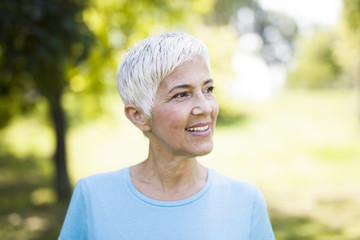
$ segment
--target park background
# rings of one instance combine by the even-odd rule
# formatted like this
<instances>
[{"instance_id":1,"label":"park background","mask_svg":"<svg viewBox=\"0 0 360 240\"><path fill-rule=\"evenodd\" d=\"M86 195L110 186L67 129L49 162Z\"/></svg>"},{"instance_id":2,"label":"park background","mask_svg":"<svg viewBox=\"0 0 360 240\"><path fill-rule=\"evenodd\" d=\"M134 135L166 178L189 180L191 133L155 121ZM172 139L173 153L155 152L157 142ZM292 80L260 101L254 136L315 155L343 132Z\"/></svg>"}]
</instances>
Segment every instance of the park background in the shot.
<instances>
[{"instance_id":1,"label":"park background","mask_svg":"<svg viewBox=\"0 0 360 240\"><path fill-rule=\"evenodd\" d=\"M234 178L255 183L261 189L266 199L277 240L290 239L360 239L360 28L360 0L326 1L289 1L284 11L271 5L280 0L194 0L190 1L170 0L33 0L5 0L0 3L0 239L57 239L64 218L72 188L78 179L95 173L113 170L142 161L147 155L147 139L124 118L122 101L116 92L116 69L123 53L135 43L145 37L165 31L186 31L203 40L209 48L220 113L214 138L214 151L201 159L204 164ZM295 9L304 8L308 15L297 15ZM338 17L331 18L326 14L334 10ZM310 21L314 15L320 21Z\"/></svg>"}]
</instances>

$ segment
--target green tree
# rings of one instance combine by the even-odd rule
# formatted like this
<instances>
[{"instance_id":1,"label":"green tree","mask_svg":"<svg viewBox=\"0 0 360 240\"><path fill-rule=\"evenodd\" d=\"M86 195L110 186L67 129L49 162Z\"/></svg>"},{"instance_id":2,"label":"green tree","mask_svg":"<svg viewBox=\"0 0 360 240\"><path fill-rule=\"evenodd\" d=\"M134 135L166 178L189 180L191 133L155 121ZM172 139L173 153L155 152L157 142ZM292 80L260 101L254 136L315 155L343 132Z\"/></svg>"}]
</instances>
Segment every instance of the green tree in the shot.
<instances>
[{"instance_id":1,"label":"green tree","mask_svg":"<svg viewBox=\"0 0 360 240\"><path fill-rule=\"evenodd\" d=\"M62 97L68 83L65 73L68 67L78 65L88 55L89 49L93 41L92 35L82 18L82 12L85 7L86 2L81 0L74 1L70 0L38 0L34 1L18 0L8 0L0 2L0 29L1 35L0 40L1 54L0 99L2 107L1 112L2 116L1 125L4 126L10 118L20 111L33 106L40 97L45 97L48 103L51 118L53 122L56 138L56 146L54 156L55 171L56 175L55 179L56 189L59 198L67 198L70 193L70 186L67 172L65 135L67 126L66 119L61 103Z\"/></svg>"},{"instance_id":2,"label":"green tree","mask_svg":"<svg viewBox=\"0 0 360 240\"><path fill-rule=\"evenodd\" d=\"M344 26L342 33L343 40L341 45L343 50L345 49L346 51L339 51L339 55L344 68L344 74L349 78L354 80L354 84L357 90L358 94L358 120L360 123L360 54L359 56L360 50L360 0L343 0L343 5L342 18Z\"/></svg>"},{"instance_id":3,"label":"green tree","mask_svg":"<svg viewBox=\"0 0 360 240\"><path fill-rule=\"evenodd\" d=\"M342 16L340 20L335 26L330 29L317 29L311 36L300 43L302 47L300 49L297 56L297 64L296 69L289 74L289 80L290 86L315 88L334 87L347 87L360 86L360 59L359 55L360 49L360 0L343 0L343 5Z\"/></svg>"},{"instance_id":4,"label":"green tree","mask_svg":"<svg viewBox=\"0 0 360 240\"><path fill-rule=\"evenodd\" d=\"M360 37L359 33L357 31L360 27L360 1L358 0L343 0L343 17L345 18L347 25L354 33L357 37Z\"/></svg>"},{"instance_id":5,"label":"green tree","mask_svg":"<svg viewBox=\"0 0 360 240\"><path fill-rule=\"evenodd\" d=\"M333 87L339 84L339 77L341 73L341 68L338 63L334 50L334 46L335 36L332 32L324 30L316 30L310 38L302 39L300 43L302 47L299 50L297 58L297 65L294 71L290 72L288 76L288 83L290 87L315 88L324 88Z\"/></svg>"}]
</instances>

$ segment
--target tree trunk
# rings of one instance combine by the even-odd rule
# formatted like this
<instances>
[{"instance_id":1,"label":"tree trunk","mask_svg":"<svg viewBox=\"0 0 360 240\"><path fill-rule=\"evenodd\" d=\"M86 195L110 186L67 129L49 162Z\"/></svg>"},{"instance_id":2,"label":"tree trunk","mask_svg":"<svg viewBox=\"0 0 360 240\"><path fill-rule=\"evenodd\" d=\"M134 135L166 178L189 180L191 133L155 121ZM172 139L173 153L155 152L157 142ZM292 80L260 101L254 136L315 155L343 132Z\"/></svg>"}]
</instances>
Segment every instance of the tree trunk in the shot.
<instances>
[{"instance_id":1,"label":"tree trunk","mask_svg":"<svg viewBox=\"0 0 360 240\"><path fill-rule=\"evenodd\" d=\"M71 191L67 170L66 157L66 142L65 144L66 128L67 128L66 123L64 112L61 106L61 94L59 94L59 97L54 97L49 101L51 110L51 115L53 122L55 130L56 138L56 147L54 156L55 170L55 185L57 194L59 199L66 199L70 197Z\"/></svg>"}]
</instances>

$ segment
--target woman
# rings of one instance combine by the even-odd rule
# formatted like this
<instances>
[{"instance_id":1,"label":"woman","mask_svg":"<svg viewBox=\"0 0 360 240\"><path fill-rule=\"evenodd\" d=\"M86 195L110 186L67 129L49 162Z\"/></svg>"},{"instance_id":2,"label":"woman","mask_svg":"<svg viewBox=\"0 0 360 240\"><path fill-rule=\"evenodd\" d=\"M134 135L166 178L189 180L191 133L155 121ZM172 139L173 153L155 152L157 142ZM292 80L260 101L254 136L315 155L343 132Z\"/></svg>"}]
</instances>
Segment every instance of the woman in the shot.
<instances>
[{"instance_id":1,"label":"woman","mask_svg":"<svg viewBox=\"0 0 360 240\"><path fill-rule=\"evenodd\" d=\"M65 240L72 239L182 239L186 240L199 239L207 240L216 239L257 239L266 240L274 238L264 199L258 189L250 184L231 179L203 166L195 158L210 153L213 147L212 137L219 108L214 94L214 82L211 78L208 50L201 41L185 33L165 33L161 35L145 39L132 48L119 66L117 79L119 92L125 105L125 114L130 121L146 135L149 140L149 151L147 159L139 164L112 172L99 174L81 179L76 185L63 227L59 239Z\"/></svg>"}]
</instances>

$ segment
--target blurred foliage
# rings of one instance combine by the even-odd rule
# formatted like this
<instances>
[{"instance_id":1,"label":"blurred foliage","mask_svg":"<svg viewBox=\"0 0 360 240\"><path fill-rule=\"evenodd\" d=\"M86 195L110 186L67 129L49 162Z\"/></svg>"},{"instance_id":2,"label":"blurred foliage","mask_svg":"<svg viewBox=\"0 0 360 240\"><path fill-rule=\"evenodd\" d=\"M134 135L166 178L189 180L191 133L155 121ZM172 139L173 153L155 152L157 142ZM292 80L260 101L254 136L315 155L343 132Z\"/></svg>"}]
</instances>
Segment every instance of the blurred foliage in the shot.
<instances>
[{"instance_id":1,"label":"blurred foliage","mask_svg":"<svg viewBox=\"0 0 360 240\"><path fill-rule=\"evenodd\" d=\"M359 37L359 32L357 32L360 28L360 1L358 0L343 0L343 17L344 17L348 27Z\"/></svg>"},{"instance_id":2,"label":"blurred foliage","mask_svg":"<svg viewBox=\"0 0 360 240\"><path fill-rule=\"evenodd\" d=\"M5 125L12 116L27 110L36 104L43 96L50 102L57 102L67 84L64 73L68 67L78 65L87 56L92 40L92 36L82 18L81 12L86 6L86 1L57 1L39 0L30 2L25 0L5 0L0 2L0 30L1 34L0 41L0 67L1 71L0 80L1 126Z\"/></svg>"},{"instance_id":3,"label":"blurred foliage","mask_svg":"<svg viewBox=\"0 0 360 240\"><path fill-rule=\"evenodd\" d=\"M288 77L288 82L289 86L294 87L320 88L331 87L335 87L339 83L338 78L341 73L341 69L335 54L334 51L334 47L335 35L330 32L323 30L317 30L308 38L303 39L299 45L301 46L300 51L301 52L297 58L297 66L295 71L290 73Z\"/></svg>"},{"instance_id":4,"label":"blurred foliage","mask_svg":"<svg viewBox=\"0 0 360 240\"><path fill-rule=\"evenodd\" d=\"M67 124L61 101L63 93L68 83L65 72L70 67L75 67L86 58L93 42L93 37L82 17L82 12L86 6L86 1L82 0L75 1L67 0L38 0L29 2L25 0L6 0L0 2L0 32L4 33L0 37L1 56L0 65L1 72L0 79L0 98L2 118L0 127L4 126L9 120L23 109L34 106L43 97L47 100L50 116L53 123L56 139L55 143L54 162L56 167L55 176L55 184L58 196L66 198L70 195L70 187L66 167L66 151L65 136Z\"/></svg>"},{"instance_id":5,"label":"blurred foliage","mask_svg":"<svg viewBox=\"0 0 360 240\"><path fill-rule=\"evenodd\" d=\"M19 239L57 239L67 206L65 202L57 202L56 194L52 186L52 167L50 160L39 157L38 155L22 157L17 157L10 155L5 155L1 154L0 159L0 239L12 240Z\"/></svg>"},{"instance_id":6,"label":"blurred foliage","mask_svg":"<svg viewBox=\"0 0 360 240\"><path fill-rule=\"evenodd\" d=\"M341 20L334 27L320 28L316 28L310 36L300 39L297 50L295 67L289 72L289 87L316 88L348 88L360 85L360 0L343 0L343 7Z\"/></svg>"},{"instance_id":7,"label":"blurred foliage","mask_svg":"<svg viewBox=\"0 0 360 240\"><path fill-rule=\"evenodd\" d=\"M345 46L340 49L346 51L339 51L339 55L343 63L344 61L344 74L346 74L351 78L355 79L355 83L360 90L360 87L360 32L360 0L343 0L343 13L342 13L344 29L341 32L342 41Z\"/></svg>"},{"instance_id":8,"label":"blurred foliage","mask_svg":"<svg viewBox=\"0 0 360 240\"><path fill-rule=\"evenodd\" d=\"M214 7L215 11L211 12L206 18L206 22L211 25L221 25L230 24L237 32L240 37L249 34L257 34L261 40L259 53L268 64L274 64L285 63L291 59L293 50L293 41L297 33L297 26L294 20L286 14L274 11L267 11L261 8L257 0L218 0Z\"/></svg>"}]
</instances>

